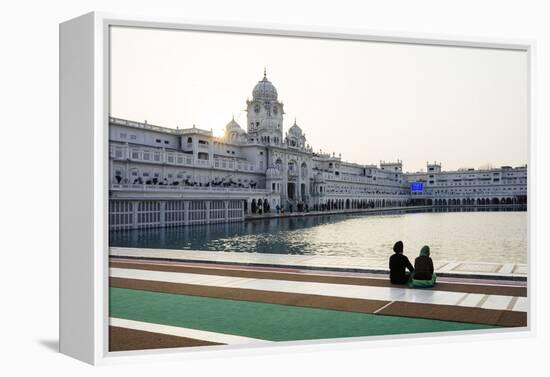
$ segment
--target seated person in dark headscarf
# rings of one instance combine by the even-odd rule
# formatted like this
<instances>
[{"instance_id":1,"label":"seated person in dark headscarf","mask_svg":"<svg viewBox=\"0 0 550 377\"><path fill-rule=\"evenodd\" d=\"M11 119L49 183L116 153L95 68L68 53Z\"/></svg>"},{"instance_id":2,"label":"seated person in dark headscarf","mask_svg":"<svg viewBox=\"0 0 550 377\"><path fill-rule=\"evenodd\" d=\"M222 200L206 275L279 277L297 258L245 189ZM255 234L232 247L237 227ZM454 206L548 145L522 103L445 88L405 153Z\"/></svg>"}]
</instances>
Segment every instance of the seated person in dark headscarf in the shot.
<instances>
[{"instance_id":1,"label":"seated person in dark headscarf","mask_svg":"<svg viewBox=\"0 0 550 377\"><path fill-rule=\"evenodd\" d=\"M389 258L390 279L391 283L396 284L406 284L409 279L409 273L406 272L406 269L413 273L414 269L407 257L403 255L403 241L399 241L394 244L393 248L394 254Z\"/></svg>"},{"instance_id":2,"label":"seated person in dark headscarf","mask_svg":"<svg viewBox=\"0 0 550 377\"><path fill-rule=\"evenodd\" d=\"M434 271L433 261L430 257L430 247L426 245L421 248L420 255L415 259L414 272L412 275L412 278L410 282L410 286L415 287L425 288L434 287L436 279L436 275Z\"/></svg>"}]
</instances>

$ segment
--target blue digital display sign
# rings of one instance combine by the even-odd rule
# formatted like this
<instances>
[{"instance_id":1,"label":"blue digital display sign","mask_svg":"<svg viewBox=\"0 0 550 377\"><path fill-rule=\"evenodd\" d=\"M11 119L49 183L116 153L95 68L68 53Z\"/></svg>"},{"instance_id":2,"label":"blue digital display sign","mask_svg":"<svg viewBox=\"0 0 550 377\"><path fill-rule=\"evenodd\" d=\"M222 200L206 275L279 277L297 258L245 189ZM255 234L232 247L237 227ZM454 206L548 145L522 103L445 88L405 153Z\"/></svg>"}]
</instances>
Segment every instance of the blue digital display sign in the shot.
<instances>
[{"instance_id":1,"label":"blue digital display sign","mask_svg":"<svg viewBox=\"0 0 550 377\"><path fill-rule=\"evenodd\" d=\"M411 192L422 192L423 190L423 183L421 182L414 182L412 183L411 184Z\"/></svg>"}]
</instances>

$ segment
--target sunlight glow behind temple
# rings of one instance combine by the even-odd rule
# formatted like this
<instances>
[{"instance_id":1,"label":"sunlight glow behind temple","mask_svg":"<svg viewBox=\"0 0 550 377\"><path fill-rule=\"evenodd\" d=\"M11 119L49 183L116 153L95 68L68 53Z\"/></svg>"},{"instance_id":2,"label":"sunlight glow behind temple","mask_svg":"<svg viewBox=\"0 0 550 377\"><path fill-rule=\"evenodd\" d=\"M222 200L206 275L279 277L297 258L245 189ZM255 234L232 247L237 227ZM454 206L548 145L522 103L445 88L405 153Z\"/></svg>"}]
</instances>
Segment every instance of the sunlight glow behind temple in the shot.
<instances>
[{"instance_id":1,"label":"sunlight glow behind temple","mask_svg":"<svg viewBox=\"0 0 550 377\"><path fill-rule=\"evenodd\" d=\"M310 144L323 151L341 153L343 159L364 164L399 158L405 162L405 171L417 171L424 168L426 156L442 161L447 169L478 167L483 164L518 166L527 163L527 62L525 52L513 51L327 40L116 27L112 29L111 116L119 117L169 127L212 129L215 135L222 136L224 127L234 116L239 125L246 126L245 103L256 83L263 78L264 66L269 68L268 76L279 92L279 100L285 103L284 133L288 130L296 116Z\"/></svg>"}]
</instances>

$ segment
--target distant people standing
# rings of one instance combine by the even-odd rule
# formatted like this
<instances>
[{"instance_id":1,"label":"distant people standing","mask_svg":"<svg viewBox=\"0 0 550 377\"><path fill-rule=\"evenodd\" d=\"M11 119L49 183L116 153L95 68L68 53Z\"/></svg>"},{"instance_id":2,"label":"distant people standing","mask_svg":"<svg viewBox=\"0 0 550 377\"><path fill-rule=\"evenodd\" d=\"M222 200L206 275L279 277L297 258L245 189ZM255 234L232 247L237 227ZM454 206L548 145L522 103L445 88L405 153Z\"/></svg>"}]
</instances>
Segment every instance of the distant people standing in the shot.
<instances>
[{"instance_id":1,"label":"distant people standing","mask_svg":"<svg viewBox=\"0 0 550 377\"><path fill-rule=\"evenodd\" d=\"M434 269L433 262L430 256L430 247L426 245L421 248L419 256L415 259L414 270L411 280L409 284L412 287L425 288L429 288L434 286L437 278Z\"/></svg>"},{"instance_id":2,"label":"distant people standing","mask_svg":"<svg viewBox=\"0 0 550 377\"><path fill-rule=\"evenodd\" d=\"M391 283L396 284L405 284L408 282L410 275L414 270L414 269L408 258L403 254L403 241L399 241L394 244L393 248L394 254L389 258L390 279ZM407 268L411 272L409 273L405 272Z\"/></svg>"}]
</instances>

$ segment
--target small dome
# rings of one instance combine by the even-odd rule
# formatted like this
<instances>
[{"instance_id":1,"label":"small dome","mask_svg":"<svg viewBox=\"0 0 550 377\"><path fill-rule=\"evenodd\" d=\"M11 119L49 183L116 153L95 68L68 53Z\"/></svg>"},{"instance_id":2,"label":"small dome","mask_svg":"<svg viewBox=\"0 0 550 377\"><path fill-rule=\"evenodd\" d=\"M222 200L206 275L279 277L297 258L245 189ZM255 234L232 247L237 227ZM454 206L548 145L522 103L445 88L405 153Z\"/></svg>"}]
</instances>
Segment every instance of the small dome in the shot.
<instances>
[{"instance_id":1,"label":"small dome","mask_svg":"<svg viewBox=\"0 0 550 377\"><path fill-rule=\"evenodd\" d=\"M281 173L279 169L278 169L273 165L266 170L266 178L269 179L281 179Z\"/></svg>"},{"instance_id":2,"label":"small dome","mask_svg":"<svg viewBox=\"0 0 550 377\"><path fill-rule=\"evenodd\" d=\"M291 135L299 137L302 136L302 129L296 124L296 120L295 118L294 124L290 127L289 132Z\"/></svg>"},{"instance_id":3,"label":"small dome","mask_svg":"<svg viewBox=\"0 0 550 377\"><path fill-rule=\"evenodd\" d=\"M226 125L226 129L228 130L232 130L241 129L240 125L234 120L234 117L232 117L232 120Z\"/></svg>"},{"instance_id":4,"label":"small dome","mask_svg":"<svg viewBox=\"0 0 550 377\"><path fill-rule=\"evenodd\" d=\"M257 83L253 90L253 100L259 99L263 100L276 101L278 94L276 89L272 83L267 79L265 69L264 72L264 76L262 80Z\"/></svg>"},{"instance_id":5,"label":"small dome","mask_svg":"<svg viewBox=\"0 0 550 377\"><path fill-rule=\"evenodd\" d=\"M234 119L234 116L231 121L225 126L226 133L240 133L238 134L246 133L241 127Z\"/></svg>"}]
</instances>

